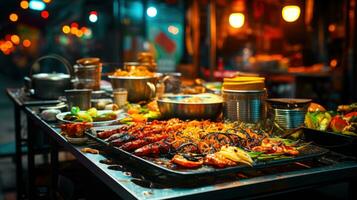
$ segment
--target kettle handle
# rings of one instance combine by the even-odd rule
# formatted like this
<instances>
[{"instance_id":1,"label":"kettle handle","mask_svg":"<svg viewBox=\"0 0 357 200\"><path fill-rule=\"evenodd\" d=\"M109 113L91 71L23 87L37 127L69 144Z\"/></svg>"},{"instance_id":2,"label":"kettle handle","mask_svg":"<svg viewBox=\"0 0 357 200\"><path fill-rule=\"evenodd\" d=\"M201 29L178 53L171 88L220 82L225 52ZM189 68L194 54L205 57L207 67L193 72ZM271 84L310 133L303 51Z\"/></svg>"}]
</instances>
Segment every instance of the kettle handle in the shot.
<instances>
[{"instance_id":1,"label":"kettle handle","mask_svg":"<svg viewBox=\"0 0 357 200\"><path fill-rule=\"evenodd\" d=\"M156 93L156 88L154 84L150 82L146 82L146 83L150 90L150 98L154 98Z\"/></svg>"},{"instance_id":2,"label":"kettle handle","mask_svg":"<svg viewBox=\"0 0 357 200\"><path fill-rule=\"evenodd\" d=\"M33 68L35 65L37 63L45 59L54 59L60 61L65 67L67 72L70 76L72 79L74 76L74 72L72 67L68 60L63 57L56 54L51 54L40 57L36 60L35 61L32 65L30 69L30 72L29 77L32 78Z\"/></svg>"}]
</instances>

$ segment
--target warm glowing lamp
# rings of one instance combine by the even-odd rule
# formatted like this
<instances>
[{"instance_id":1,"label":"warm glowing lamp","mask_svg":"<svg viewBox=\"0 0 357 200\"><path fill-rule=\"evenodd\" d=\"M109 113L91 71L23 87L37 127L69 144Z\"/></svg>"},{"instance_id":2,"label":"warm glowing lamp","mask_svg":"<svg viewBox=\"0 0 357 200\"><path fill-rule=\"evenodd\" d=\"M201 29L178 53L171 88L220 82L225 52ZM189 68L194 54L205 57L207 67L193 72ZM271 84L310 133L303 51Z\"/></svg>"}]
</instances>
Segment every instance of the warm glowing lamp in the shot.
<instances>
[{"instance_id":1,"label":"warm glowing lamp","mask_svg":"<svg viewBox=\"0 0 357 200\"><path fill-rule=\"evenodd\" d=\"M243 13L232 13L231 15L230 13L229 20L229 24L234 28L240 28L244 25L245 17Z\"/></svg>"},{"instance_id":2,"label":"warm glowing lamp","mask_svg":"<svg viewBox=\"0 0 357 200\"><path fill-rule=\"evenodd\" d=\"M301 12L300 7L296 5L287 5L289 6L284 6L282 10L282 15L283 19L287 22L292 22L296 21L299 17Z\"/></svg>"}]
</instances>

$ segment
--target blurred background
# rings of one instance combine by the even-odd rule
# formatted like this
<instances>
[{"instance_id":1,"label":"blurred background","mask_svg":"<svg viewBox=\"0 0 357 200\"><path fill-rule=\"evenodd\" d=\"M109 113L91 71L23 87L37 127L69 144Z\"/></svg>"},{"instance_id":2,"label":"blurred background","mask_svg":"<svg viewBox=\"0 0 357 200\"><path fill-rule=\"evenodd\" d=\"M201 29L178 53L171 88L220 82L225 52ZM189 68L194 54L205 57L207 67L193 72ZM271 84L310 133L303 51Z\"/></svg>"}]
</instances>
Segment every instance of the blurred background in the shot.
<instances>
[{"instance_id":1,"label":"blurred background","mask_svg":"<svg viewBox=\"0 0 357 200\"><path fill-rule=\"evenodd\" d=\"M334 108L339 104L357 101L356 32L356 0L196 0L106 0L1 0L0 5L0 84L3 91L8 87L20 87L24 84L23 77L29 75L33 63L38 57L51 53L59 54L74 64L77 59L85 57L99 57L103 63L103 73L109 73L122 66L122 62L135 61L139 52L148 51L155 55L159 71L164 72L180 71L185 79L201 78L207 81L219 81L239 71L246 73L256 73L266 77L270 97L290 97L311 98L329 108ZM14 152L13 136L12 107L4 93L0 92L0 152L2 159L0 159L0 190L12 191L14 186L14 168L11 157ZM52 72L66 70L58 63L48 62L40 66L34 66L34 70Z\"/></svg>"}]
</instances>

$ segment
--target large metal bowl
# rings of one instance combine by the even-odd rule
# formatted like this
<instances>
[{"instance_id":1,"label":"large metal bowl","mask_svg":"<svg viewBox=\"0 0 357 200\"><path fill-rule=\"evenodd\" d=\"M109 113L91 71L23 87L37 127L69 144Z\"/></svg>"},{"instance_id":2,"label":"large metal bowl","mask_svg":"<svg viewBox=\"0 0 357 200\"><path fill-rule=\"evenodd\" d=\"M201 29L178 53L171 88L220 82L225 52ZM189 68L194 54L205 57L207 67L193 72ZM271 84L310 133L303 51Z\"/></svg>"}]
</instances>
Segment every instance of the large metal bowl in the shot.
<instances>
[{"instance_id":1,"label":"large metal bowl","mask_svg":"<svg viewBox=\"0 0 357 200\"><path fill-rule=\"evenodd\" d=\"M223 101L212 102L192 103L181 102L179 101L185 98L192 97L195 95L174 95L170 96L166 96L165 98L157 100L159 109L162 117L167 119L169 118L192 119L217 119L221 115L223 107Z\"/></svg>"},{"instance_id":2,"label":"large metal bowl","mask_svg":"<svg viewBox=\"0 0 357 200\"><path fill-rule=\"evenodd\" d=\"M130 102L134 102L145 101L149 100L155 96L155 85L158 79L158 77L128 77L108 76L111 80L112 85L113 89L114 90L118 88L125 88L128 92L128 101Z\"/></svg>"}]
</instances>

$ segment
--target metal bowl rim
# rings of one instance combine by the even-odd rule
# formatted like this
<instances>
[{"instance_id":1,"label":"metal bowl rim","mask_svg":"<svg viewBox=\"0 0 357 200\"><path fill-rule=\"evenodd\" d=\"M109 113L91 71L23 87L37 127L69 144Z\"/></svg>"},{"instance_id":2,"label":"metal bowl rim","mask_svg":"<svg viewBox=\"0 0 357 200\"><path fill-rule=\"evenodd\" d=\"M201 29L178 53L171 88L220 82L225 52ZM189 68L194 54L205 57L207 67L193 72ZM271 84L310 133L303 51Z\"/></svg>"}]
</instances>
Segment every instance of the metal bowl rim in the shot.
<instances>
[{"instance_id":1,"label":"metal bowl rim","mask_svg":"<svg viewBox=\"0 0 357 200\"><path fill-rule=\"evenodd\" d=\"M117 76L109 75L108 78L113 79L129 80L131 79L136 80L151 79L156 78L158 78L163 75L160 73L155 73L154 76L150 77L152 76Z\"/></svg>"}]
</instances>

